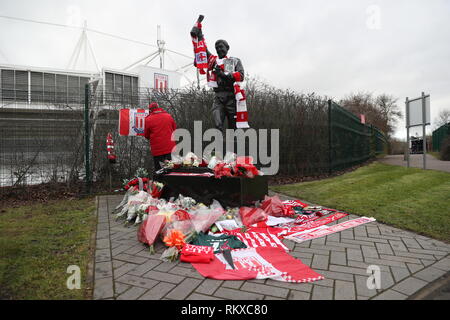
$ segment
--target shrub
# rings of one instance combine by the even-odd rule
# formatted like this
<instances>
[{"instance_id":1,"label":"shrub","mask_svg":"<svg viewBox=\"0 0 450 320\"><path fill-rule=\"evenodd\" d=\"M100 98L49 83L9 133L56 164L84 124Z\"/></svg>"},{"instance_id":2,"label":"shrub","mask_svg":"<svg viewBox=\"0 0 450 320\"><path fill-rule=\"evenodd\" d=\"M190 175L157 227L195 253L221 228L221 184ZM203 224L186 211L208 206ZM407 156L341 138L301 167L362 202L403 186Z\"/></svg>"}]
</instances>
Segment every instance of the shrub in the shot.
<instances>
[{"instance_id":1,"label":"shrub","mask_svg":"<svg viewBox=\"0 0 450 320\"><path fill-rule=\"evenodd\" d=\"M450 161L450 136L449 136L444 139L443 140L441 144L440 157L441 160L446 161Z\"/></svg>"}]
</instances>

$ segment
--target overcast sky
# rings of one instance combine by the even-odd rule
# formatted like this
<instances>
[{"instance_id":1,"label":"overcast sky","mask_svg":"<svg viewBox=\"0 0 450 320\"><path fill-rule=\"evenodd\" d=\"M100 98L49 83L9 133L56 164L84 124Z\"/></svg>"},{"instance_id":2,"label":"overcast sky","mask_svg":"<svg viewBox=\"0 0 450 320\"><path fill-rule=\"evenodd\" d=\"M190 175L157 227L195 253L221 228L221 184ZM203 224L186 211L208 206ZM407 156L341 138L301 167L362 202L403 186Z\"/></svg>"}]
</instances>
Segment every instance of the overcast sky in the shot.
<instances>
[{"instance_id":1,"label":"overcast sky","mask_svg":"<svg viewBox=\"0 0 450 320\"><path fill-rule=\"evenodd\" d=\"M205 14L204 33L211 50L216 39L225 38L231 46L229 55L238 57L242 60L246 73L256 76L277 87L307 93L312 92L333 97L338 100L353 92L365 91L375 94L386 93L395 96L402 111L406 97L415 98L423 92L431 94L431 129L440 110L450 109L450 1L442 0L367 1L363 0L293 1L200 1L100 0L81 1L73 0L0 0L0 15L80 27L86 19L88 28L156 45L157 25L161 25L163 38L167 48L193 57L189 31L199 14ZM80 35L81 29L59 27L0 18L0 63L65 69ZM156 50L150 46L124 41L96 33L87 33L100 66L121 69ZM167 69L187 64L192 60L173 54L166 58ZM398 122L397 137L406 138L405 120ZM86 68L93 69L92 58Z\"/></svg>"}]
</instances>

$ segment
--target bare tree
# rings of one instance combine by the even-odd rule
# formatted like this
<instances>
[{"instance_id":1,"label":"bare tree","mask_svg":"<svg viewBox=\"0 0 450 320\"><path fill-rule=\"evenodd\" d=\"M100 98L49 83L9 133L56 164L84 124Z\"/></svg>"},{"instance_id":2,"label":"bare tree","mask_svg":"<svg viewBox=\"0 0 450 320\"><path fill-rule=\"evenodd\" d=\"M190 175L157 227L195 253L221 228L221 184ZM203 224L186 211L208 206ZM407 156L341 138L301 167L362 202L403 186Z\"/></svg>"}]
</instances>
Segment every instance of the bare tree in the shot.
<instances>
[{"instance_id":1,"label":"bare tree","mask_svg":"<svg viewBox=\"0 0 450 320\"><path fill-rule=\"evenodd\" d=\"M448 109L443 109L445 110L441 110L438 115L435 119L435 123L434 125L436 129L450 122L450 110Z\"/></svg>"}]
</instances>

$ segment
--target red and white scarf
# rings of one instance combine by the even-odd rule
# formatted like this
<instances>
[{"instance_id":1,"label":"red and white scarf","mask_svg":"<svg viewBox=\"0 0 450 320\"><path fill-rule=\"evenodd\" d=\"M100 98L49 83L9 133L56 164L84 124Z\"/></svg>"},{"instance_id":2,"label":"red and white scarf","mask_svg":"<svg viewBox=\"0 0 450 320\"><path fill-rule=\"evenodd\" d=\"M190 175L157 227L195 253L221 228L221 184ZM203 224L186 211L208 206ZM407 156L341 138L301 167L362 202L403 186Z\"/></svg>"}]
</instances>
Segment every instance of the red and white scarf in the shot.
<instances>
[{"instance_id":1,"label":"red and white scarf","mask_svg":"<svg viewBox=\"0 0 450 320\"><path fill-rule=\"evenodd\" d=\"M194 50L195 60L195 64L198 69L200 74L206 74L205 69L209 68L208 67L208 63L206 45L205 39L200 40L196 37L191 36L192 41ZM196 22L194 26L200 29L202 28L201 23L197 22Z\"/></svg>"}]
</instances>

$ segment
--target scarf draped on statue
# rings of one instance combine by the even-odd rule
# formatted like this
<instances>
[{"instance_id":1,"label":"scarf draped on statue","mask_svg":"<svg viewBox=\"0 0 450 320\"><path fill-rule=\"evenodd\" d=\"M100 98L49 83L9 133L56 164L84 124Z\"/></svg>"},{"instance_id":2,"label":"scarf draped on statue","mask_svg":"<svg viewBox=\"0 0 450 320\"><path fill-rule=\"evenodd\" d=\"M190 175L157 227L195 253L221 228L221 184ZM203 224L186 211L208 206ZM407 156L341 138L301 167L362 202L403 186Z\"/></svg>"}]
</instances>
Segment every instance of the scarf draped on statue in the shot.
<instances>
[{"instance_id":1,"label":"scarf draped on statue","mask_svg":"<svg viewBox=\"0 0 450 320\"><path fill-rule=\"evenodd\" d=\"M213 70L216 63L228 76L229 71L225 70L225 66L224 62L228 57L221 59L214 55L210 55L209 60L207 56L207 48L205 38L198 39L198 37L191 35L195 58L194 64L199 70L199 74L206 74L208 86L213 88L217 87L217 77ZM245 92L242 88L243 84L240 73L232 71L232 75L234 80L233 88L234 86L234 93L236 101L236 128L241 129L250 128L248 121L248 115ZM201 30L202 26L200 22L197 21L193 26Z\"/></svg>"}]
</instances>

